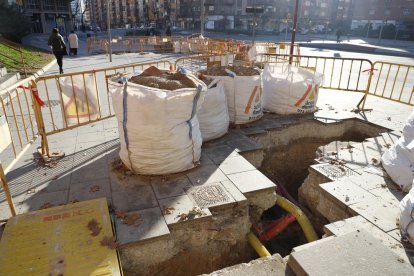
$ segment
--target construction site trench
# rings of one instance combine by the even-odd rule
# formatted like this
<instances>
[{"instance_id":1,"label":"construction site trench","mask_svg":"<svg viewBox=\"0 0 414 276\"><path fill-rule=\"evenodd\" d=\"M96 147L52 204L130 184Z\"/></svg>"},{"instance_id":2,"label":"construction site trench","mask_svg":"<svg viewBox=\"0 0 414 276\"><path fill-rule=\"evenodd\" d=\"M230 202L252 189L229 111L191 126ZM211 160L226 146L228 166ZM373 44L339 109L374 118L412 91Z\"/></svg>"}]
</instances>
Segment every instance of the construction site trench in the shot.
<instances>
[{"instance_id":1,"label":"construction site trench","mask_svg":"<svg viewBox=\"0 0 414 276\"><path fill-rule=\"evenodd\" d=\"M381 133L387 131L387 129L355 119L349 119L349 120L325 122L317 120L309 120L298 124L294 124L281 128L273 130L268 130L264 133L251 136L250 137L263 146L263 158L259 170L267 176L278 186L282 186L293 201L301 207L303 211L307 214L319 236L323 234L322 229L324 225L329 223L326 219L310 212L305 203L298 195L298 191L308 176L309 172L308 170L311 165L325 162L323 156L335 155L336 151L325 151L324 146L332 143L341 146L355 142L361 142L368 138L377 136ZM288 255L294 247L298 246L307 242L301 228L297 222L293 222L281 233L276 237L271 240L264 243L271 254L278 253L283 256ZM275 206L263 212L261 219L261 224L266 224L287 214L280 207ZM306 193L301 195L306 199ZM249 160L249 156L245 155L246 159Z\"/></svg>"}]
</instances>

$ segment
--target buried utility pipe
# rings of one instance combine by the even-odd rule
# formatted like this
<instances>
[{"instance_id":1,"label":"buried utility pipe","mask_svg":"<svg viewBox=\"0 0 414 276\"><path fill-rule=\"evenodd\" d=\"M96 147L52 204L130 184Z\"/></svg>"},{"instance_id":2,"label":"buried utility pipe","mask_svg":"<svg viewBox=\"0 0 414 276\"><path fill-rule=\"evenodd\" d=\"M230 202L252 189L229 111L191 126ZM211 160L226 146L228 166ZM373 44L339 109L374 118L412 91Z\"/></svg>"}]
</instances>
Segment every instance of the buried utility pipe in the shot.
<instances>
[{"instance_id":1,"label":"buried utility pipe","mask_svg":"<svg viewBox=\"0 0 414 276\"><path fill-rule=\"evenodd\" d=\"M251 246L253 247L260 257L264 257L271 256L271 255L269 252L256 236L251 232L248 235L247 233L247 238Z\"/></svg>"},{"instance_id":2,"label":"buried utility pipe","mask_svg":"<svg viewBox=\"0 0 414 276\"><path fill-rule=\"evenodd\" d=\"M290 213L289 214L274 222L270 224L270 226L263 233L259 235L259 240L262 241L267 241L272 239L275 237L291 224L292 222L296 220L296 218L294 214Z\"/></svg>"},{"instance_id":3,"label":"buried utility pipe","mask_svg":"<svg viewBox=\"0 0 414 276\"><path fill-rule=\"evenodd\" d=\"M318 237L314 229L306 215L303 213L301 209L285 198L277 194L276 195L276 205L277 205L286 211L290 213L295 215L296 219L300 225L305 235L306 239L310 242L318 240Z\"/></svg>"}]
</instances>

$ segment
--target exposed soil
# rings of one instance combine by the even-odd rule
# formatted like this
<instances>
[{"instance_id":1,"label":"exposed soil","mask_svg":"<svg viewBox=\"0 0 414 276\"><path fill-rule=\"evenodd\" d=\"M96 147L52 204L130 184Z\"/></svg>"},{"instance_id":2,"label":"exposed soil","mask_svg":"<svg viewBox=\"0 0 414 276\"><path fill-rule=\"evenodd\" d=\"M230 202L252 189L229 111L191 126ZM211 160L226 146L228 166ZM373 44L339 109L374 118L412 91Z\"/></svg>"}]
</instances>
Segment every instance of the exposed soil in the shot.
<instances>
[{"instance_id":1,"label":"exposed soil","mask_svg":"<svg viewBox=\"0 0 414 276\"><path fill-rule=\"evenodd\" d=\"M235 73L236 75L241 76L249 76L260 75L260 73L257 69L253 67L239 66L219 66L215 65L208 69L200 71L200 73L207 75L214 76L227 76L228 74L226 70L227 69Z\"/></svg>"},{"instance_id":2,"label":"exposed soil","mask_svg":"<svg viewBox=\"0 0 414 276\"><path fill-rule=\"evenodd\" d=\"M196 84L185 75L179 72L174 72L162 71L157 68L153 66L145 70L141 75L131 77L129 81L133 83L139 84L144 86L173 91L174 90L185 88L196 88Z\"/></svg>"}]
</instances>

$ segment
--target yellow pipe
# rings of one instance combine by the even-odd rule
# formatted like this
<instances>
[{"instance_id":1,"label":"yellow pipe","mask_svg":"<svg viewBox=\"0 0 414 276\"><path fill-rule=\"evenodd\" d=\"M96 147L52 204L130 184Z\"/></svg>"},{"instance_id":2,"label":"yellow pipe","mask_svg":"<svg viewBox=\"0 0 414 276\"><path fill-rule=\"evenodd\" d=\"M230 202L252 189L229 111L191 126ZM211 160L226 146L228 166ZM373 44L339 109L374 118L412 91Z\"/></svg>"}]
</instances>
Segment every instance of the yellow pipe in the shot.
<instances>
[{"instance_id":1,"label":"yellow pipe","mask_svg":"<svg viewBox=\"0 0 414 276\"><path fill-rule=\"evenodd\" d=\"M255 235L251 232L247 235L247 237L249 242L252 247L253 247L260 257L264 257L271 256L271 255L265 247Z\"/></svg>"},{"instance_id":2,"label":"yellow pipe","mask_svg":"<svg viewBox=\"0 0 414 276\"><path fill-rule=\"evenodd\" d=\"M303 213L301 209L285 198L279 195L276 195L276 204L286 211L295 215L297 220L301 227L303 232L304 232L306 239L310 242L318 240L318 237L314 229L306 215Z\"/></svg>"}]
</instances>

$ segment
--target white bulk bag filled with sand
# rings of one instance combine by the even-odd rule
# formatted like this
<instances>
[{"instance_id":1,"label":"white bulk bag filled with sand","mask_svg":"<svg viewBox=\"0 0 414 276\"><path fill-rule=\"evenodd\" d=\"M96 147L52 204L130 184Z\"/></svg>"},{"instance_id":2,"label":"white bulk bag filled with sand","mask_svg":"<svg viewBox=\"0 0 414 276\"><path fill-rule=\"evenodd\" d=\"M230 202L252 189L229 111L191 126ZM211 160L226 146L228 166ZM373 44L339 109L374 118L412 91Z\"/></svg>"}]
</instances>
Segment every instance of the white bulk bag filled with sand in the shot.
<instances>
[{"instance_id":1,"label":"white bulk bag filled with sand","mask_svg":"<svg viewBox=\"0 0 414 276\"><path fill-rule=\"evenodd\" d=\"M203 141L207 141L218 138L222 136L227 133L229 125L229 113L228 115L226 96L224 91L224 87L220 79L214 79L208 86L207 92L205 94L204 100L200 110L196 113L199 121L201 134L203 139Z\"/></svg>"},{"instance_id":2,"label":"white bulk bag filled with sand","mask_svg":"<svg viewBox=\"0 0 414 276\"><path fill-rule=\"evenodd\" d=\"M60 77L57 84L62 96L63 104L62 109L64 117L64 122L67 126L71 126L91 121L96 120L100 117L99 112L99 105L96 87L95 79L93 74L86 74L82 75L76 75L65 77Z\"/></svg>"},{"instance_id":3,"label":"white bulk bag filled with sand","mask_svg":"<svg viewBox=\"0 0 414 276\"><path fill-rule=\"evenodd\" d=\"M174 90L164 90L141 85L129 82L125 84L119 82L122 78L116 77L109 81L109 89L112 97L114 109L117 117L121 144L120 157L123 163L135 173L153 175L174 173L183 171L193 168L200 160L202 139L196 114L202 103L207 88L205 84L192 75L188 74L188 78L193 81L197 88L185 88Z\"/></svg>"},{"instance_id":4,"label":"white bulk bag filled with sand","mask_svg":"<svg viewBox=\"0 0 414 276\"><path fill-rule=\"evenodd\" d=\"M227 76L210 75L200 72L210 78L222 80L226 94L228 110L231 123L238 124L244 124L256 121L263 116L262 103L261 74L246 76L240 76L233 72L227 69L226 68Z\"/></svg>"},{"instance_id":5,"label":"white bulk bag filled with sand","mask_svg":"<svg viewBox=\"0 0 414 276\"><path fill-rule=\"evenodd\" d=\"M386 152L381 156L382 165L388 174L391 178L403 191L407 192L411 189L414 176L414 150L413 148L414 144L413 142L407 145L404 145L404 139L399 139L397 143L393 146Z\"/></svg>"},{"instance_id":6,"label":"white bulk bag filled with sand","mask_svg":"<svg viewBox=\"0 0 414 276\"><path fill-rule=\"evenodd\" d=\"M399 205L400 212L400 216L399 225L402 235L403 240L407 240L412 244L414 245L414 188L411 188L411 189L407 195L403 198Z\"/></svg>"},{"instance_id":7,"label":"white bulk bag filled with sand","mask_svg":"<svg viewBox=\"0 0 414 276\"><path fill-rule=\"evenodd\" d=\"M263 104L265 109L280 114L297 114L310 113L315 111L318 97L319 86L323 79L323 75L317 72L313 72L302 68L287 66L284 69L283 67L266 64L264 70L262 78L263 80Z\"/></svg>"}]
</instances>

